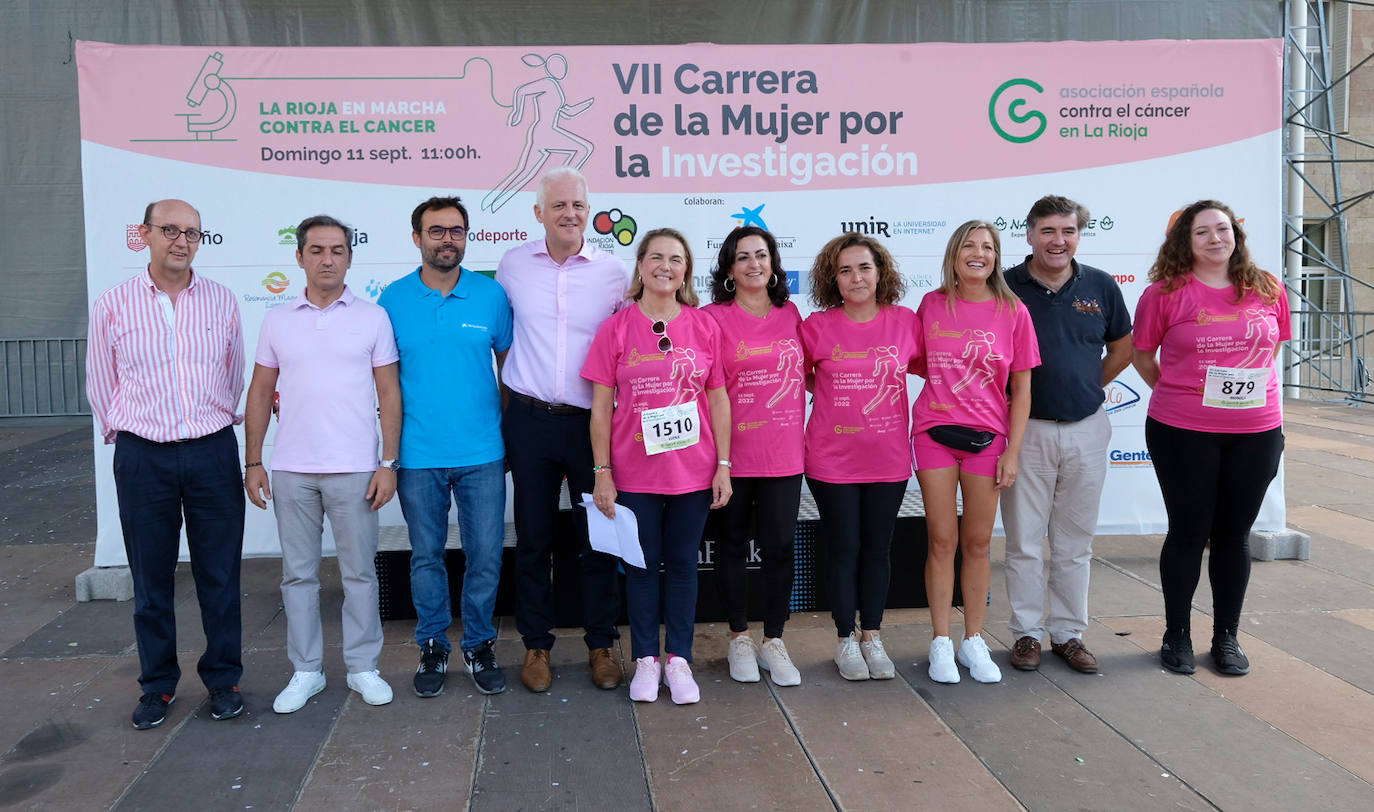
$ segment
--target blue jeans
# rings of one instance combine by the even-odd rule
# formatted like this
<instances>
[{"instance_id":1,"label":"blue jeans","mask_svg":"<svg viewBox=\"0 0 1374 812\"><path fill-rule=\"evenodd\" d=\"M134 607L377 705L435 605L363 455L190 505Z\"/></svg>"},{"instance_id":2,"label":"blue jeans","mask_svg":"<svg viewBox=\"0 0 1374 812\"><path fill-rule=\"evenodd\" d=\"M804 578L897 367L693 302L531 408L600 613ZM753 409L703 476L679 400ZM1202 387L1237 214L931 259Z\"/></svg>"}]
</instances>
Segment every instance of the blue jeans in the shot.
<instances>
[{"instance_id":1,"label":"blue jeans","mask_svg":"<svg viewBox=\"0 0 1374 812\"><path fill-rule=\"evenodd\" d=\"M691 663L698 587L697 560L712 497L710 489L679 495L664 495L619 491L617 501L635 513L646 569L626 565L626 595L634 659L659 655L659 637L660 617L665 631L664 645L667 653L679 656Z\"/></svg>"},{"instance_id":2,"label":"blue jeans","mask_svg":"<svg viewBox=\"0 0 1374 812\"><path fill-rule=\"evenodd\" d=\"M452 648L445 633L452 619L445 555L450 497L457 503L462 547L467 565L463 579L461 610L464 628L460 646L465 652L497 637L493 616L500 574L504 538L505 484L504 459L488 463L454 468L402 469L398 472L398 494L412 549L411 568L411 593L417 616L415 639L420 646L432 637L446 652Z\"/></svg>"}]
</instances>

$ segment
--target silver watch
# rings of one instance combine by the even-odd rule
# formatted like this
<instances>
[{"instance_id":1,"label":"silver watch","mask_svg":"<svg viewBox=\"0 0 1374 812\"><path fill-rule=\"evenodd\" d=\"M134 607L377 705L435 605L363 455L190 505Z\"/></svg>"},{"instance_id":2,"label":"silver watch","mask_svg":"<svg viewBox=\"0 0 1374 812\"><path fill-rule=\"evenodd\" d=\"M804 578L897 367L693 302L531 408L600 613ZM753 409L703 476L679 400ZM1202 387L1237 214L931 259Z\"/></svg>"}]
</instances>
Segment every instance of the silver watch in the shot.
<instances>
[{"instance_id":1,"label":"silver watch","mask_svg":"<svg viewBox=\"0 0 1374 812\"><path fill-rule=\"evenodd\" d=\"M380 461L380 467L384 467L396 473L399 469L399 459L384 459Z\"/></svg>"}]
</instances>

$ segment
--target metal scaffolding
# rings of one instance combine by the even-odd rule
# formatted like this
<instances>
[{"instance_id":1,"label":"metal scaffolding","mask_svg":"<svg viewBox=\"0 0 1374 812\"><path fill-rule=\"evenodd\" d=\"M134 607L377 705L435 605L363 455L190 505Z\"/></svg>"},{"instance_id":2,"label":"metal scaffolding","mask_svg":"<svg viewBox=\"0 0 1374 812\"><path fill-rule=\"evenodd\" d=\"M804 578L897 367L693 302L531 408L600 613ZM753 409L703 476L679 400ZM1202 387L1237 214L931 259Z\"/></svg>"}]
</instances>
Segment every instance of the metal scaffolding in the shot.
<instances>
[{"instance_id":1,"label":"metal scaffolding","mask_svg":"<svg viewBox=\"0 0 1374 812\"><path fill-rule=\"evenodd\" d=\"M1356 287L1374 291L1374 286L1350 273L1347 214L1374 195L1374 188L1348 193L1341 172L1346 165L1374 162L1374 158L1344 156L1343 151L1374 156L1374 144L1351 135L1347 124L1350 77L1374 59L1374 52L1350 64L1350 20L1353 6L1374 7L1374 3L1357 0L1285 0L1286 41L1285 88L1285 167L1286 201L1284 223L1285 276L1294 317L1294 338L1288 349L1284 375L1290 394L1314 398L1345 399L1352 403L1374 403L1368 364L1367 342L1374 327L1374 314L1354 311Z\"/></svg>"}]
</instances>

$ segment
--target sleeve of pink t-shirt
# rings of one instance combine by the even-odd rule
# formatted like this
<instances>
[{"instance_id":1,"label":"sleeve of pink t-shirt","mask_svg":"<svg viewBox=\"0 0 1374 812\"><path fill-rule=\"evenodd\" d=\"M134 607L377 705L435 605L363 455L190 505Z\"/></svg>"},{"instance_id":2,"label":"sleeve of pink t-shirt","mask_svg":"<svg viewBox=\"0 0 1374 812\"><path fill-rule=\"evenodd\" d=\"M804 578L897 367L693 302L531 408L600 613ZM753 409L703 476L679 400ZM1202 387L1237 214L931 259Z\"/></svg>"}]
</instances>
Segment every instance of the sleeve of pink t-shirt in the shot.
<instances>
[{"instance_id":1,"label":"sleeve of pink t-shirt","mask_svg":"<svg viewBox=\"0 0 1374 812\"><path fill-rule=\"evenodd\" d=\"M260 326L258 344L255 351L255 363L268 368L278 369L280 364L272 344L272 331L271 326L274 320L270 310Z\"/></svg>"},{"instance_id":2,"label":"sleeve of pink t-shirt","mask_svg":"<svg viewBox=\"0 0 1374 812\"><path fill-rule=\"evenodd\" d=\"M1013 341L1014 359L1011 367L1011 371L1020 371L1035 368L1041 364L1041 358L1038 346L1038 340L1032 320L1025 306L1017 301L1015 305L1013 328Z\"/></svg>"}]
</instances>

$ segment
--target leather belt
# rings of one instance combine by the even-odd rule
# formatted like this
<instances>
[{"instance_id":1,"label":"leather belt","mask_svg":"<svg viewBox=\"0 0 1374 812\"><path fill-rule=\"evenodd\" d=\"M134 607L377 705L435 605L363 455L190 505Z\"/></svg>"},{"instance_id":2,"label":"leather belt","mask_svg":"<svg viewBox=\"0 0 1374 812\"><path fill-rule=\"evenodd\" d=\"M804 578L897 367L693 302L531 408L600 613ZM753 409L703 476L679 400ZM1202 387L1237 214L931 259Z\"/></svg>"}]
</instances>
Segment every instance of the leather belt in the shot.
<instances>
[{"instance_id":1,"label":"leather belt","mask_svg":"<svg viewBox=\"0 0 1374 812\"><path fill-rule=\"evenodd\" d=\"M511 398L552 415L563 416L590 415L590 409L567 404L558 404L546 402L511 389L509 393Z\"/></svg>"}]
</instances>

